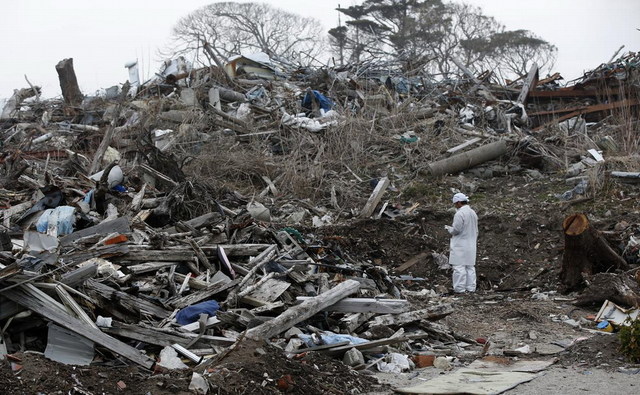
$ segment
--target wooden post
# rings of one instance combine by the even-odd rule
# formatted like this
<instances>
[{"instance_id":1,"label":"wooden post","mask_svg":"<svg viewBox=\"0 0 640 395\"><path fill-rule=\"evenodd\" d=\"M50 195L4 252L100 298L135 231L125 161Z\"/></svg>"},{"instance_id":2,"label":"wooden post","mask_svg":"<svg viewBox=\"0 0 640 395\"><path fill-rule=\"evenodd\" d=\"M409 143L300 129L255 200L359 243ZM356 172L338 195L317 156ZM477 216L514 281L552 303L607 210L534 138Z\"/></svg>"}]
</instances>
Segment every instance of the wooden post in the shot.
<instances>
[{"instance_id":1,"label":"wooden post","mask_svg":"<svg viewBox=\"0 0 640 395\"><path fill-rule=\"evenodd\" d=\"M382 198L383 195L390 183L389 179L387 177L383 177L383 178L379 180L375 188L361 212L360 215L361 218L366 218L370 217L373 213L376 207Z\"/></svg>"},{"instance_id":2,"label":"wooden post","mask_svg":"<svg viewBox=\"0 0 640 395\"><path fill-rule=\"evenodd\" d=\"M583 286L583 274L589 275L606 272L616 269L628 270L628 266L625 260L612 249L598 231L592 228L586 215L580 212L566 217L563 223L563 227L565 238L562 266L560 273L560 279L569 292Z\"/></svg>"},{"instance_id":3,"label":"wooden post","mask_svg":"<svg viewBox=\"0 0 640 395\"><path fill-rule=\"evenodd\" d=\"M258 340L271 337L287 330L296 324L309 318L321 311L352 294L359 290L360 284L354 280L348 280L325 292L315 297L304 301L300 304L290 308L279 316L247 331L246 338Z\"/></svg>"},{"instance_id":4,"label":"wooden post","mask_svg":"<svg viewBox=\"0 0 640 395\"><path fill-rule=\"evenodd\" d=\"M67 105L76 106L82 104L83 96L79 88L76 76L73 66L73 58L62 59L55 67L58 74L61 89L64 100Z\"/></svg>"}]
</instances>

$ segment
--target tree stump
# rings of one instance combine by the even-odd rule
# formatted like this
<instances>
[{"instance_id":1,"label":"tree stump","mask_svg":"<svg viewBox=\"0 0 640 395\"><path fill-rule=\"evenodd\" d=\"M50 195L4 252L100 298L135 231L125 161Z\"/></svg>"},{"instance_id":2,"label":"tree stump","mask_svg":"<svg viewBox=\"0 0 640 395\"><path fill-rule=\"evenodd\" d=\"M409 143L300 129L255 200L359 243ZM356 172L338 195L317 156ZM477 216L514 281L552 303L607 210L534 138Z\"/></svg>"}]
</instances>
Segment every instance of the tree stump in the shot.
<instances>
[{"instance_id":1,"label":"tree stump","mask_svg":"<svg viewBox=\"0 0 640 395\"><path fill-rule=\"evenodd\" d=\"M67 105L74 106L80 105L83 99L83 95L79 88L73 65L73 59L71 58L61 60L55 67L58 74L61 89L64 100Z\"/></svg>"},{"instance_id":2,"label":"tree stump","mask_svg":"<svg viewBox=\"0 0 640 395\"><path fill-rule=\"evenodd\" d=\"M584 287L584 275L592 275L598 273L609 272L617 269L628 270L628 266L625 260L613 250L599 232L592 228L586 214L578 213L567 216L563 222L563 227L565 238L562 266L560 273L560 281L566 287L565 291L570 292Z\"/></svg>"}]
</instances>

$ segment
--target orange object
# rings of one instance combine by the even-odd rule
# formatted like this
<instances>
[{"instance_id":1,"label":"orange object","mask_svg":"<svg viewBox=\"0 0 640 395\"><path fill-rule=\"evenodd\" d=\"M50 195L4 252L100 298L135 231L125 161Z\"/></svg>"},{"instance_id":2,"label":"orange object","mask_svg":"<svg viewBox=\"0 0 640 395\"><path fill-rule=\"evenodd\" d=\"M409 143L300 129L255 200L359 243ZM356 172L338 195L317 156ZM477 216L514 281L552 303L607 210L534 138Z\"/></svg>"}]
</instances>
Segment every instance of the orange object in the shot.
<instances>
[{"instance_id":1,"label":"orange object","mask_svg":"<svg viewBox=\"0 0 640 395\"><path fill-rule=\"evenodd\" d=\"M276 385L278 389L282 391L286 391L292 388L294 381L291 375L285 375L283 376L277 380Z\"/></svg>"},{"instance_id":2,"label":"orange object","mask_svg":"<svg viewBox=\"0 0 640 395\"><path fill-rule=\"evenodd\" d=\"M412 359L417 368L422 368L426 367L433 366L435 359L435 355L413 355Z\"/></svg>"},{"instance_id":3,"label":"orange object","mask_svg":"<svg viewBox=\"0 0 640 395\"><path fill-rule=\"evenodd\" d=\"M104 244L106 245L110 245L122 243L128 241L128 239L126 235L119 234L119 235L105 241Z\"/></svg>"}]
</instances>

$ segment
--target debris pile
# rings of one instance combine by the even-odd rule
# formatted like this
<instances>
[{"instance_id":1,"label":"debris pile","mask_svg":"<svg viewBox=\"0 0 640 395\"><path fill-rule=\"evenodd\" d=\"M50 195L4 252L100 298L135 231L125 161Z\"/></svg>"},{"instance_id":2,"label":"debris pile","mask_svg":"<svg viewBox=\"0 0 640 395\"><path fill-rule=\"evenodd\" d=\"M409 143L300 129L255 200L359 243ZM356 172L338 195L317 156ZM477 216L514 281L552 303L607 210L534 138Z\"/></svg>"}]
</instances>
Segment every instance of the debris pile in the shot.
<instances>
[{"instance_id":1,"label":"debris pile","mask_svg":"<svg viewBox=\"0 0 640 395\"><path fill-rule=\"evenodd\" d=\"M17 351L38 350L54 361L83 366L99 360L117 365L126 360L151 371L193 368L192 386L201 391L239 377L238 355L264 359L266 365L284 364L299 376L276 369L254 382L266 391L308 392L306 370L318 353L338 359L357 370L373 368L393 374L431 365L450 370L454 355L484 356L486 349L477 339L465 337L438 321L454 312L451 300L432 290L410 285L424 279L402 274L430 258L442 272L448 268L446 255L423 251L402 262L385 262L374 256L355 256L329 226L372 220L401 221L418 216L416 176L435 178L460 174L460 191L477 192L479 180L519 173L536 180L550 173L566 175L572 189L554 197L561 201L582 202L578 197L599 187L605 174L628 181L640 178L631 170L639 161L629 153L631 131L638 131L638 54L630 54L590 72L567 88L558 86L559 74L540 80L536 66L520 80L496 86L489 72L477 77L464 68L461 80L431 82L373 70L295 69L260 54L231 59L223 71L215 67L195 69L182 57L165 63L155 79L139 82L135 63L128 64L130 81L94 97L81 95L70 58L57 64L63 99L42 99L39 87L16 90L0 116L0 205L3 209L0 236L0 359ZM365 375L353 375L315 384L329 392L375 388ZM638 263L638 235L626 226L627 249L617 268ZM425 223L409 227L406 234L428 233ZM626 168L606 169L609 164Z\"/></svg>"}]
</instances>

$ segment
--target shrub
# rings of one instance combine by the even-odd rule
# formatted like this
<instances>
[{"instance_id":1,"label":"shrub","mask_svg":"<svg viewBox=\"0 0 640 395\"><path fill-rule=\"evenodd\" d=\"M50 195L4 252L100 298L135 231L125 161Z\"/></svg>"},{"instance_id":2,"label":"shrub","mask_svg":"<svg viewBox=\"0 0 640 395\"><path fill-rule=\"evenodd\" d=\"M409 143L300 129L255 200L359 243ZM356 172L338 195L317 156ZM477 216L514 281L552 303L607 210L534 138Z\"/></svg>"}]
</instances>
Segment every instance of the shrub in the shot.
<instances>
[{"instance_id":1,"label":"shrub","mask_svg":"<svg viewBox=\"0 0 640 395\"><path fill-rule=\"evenodd\" d=\"M636 318L635 320L631 321L631 325L621 327L619 332L620 350L629 360L635 363L640 362L640 318Z\"/></svg>"}]
</instances>

